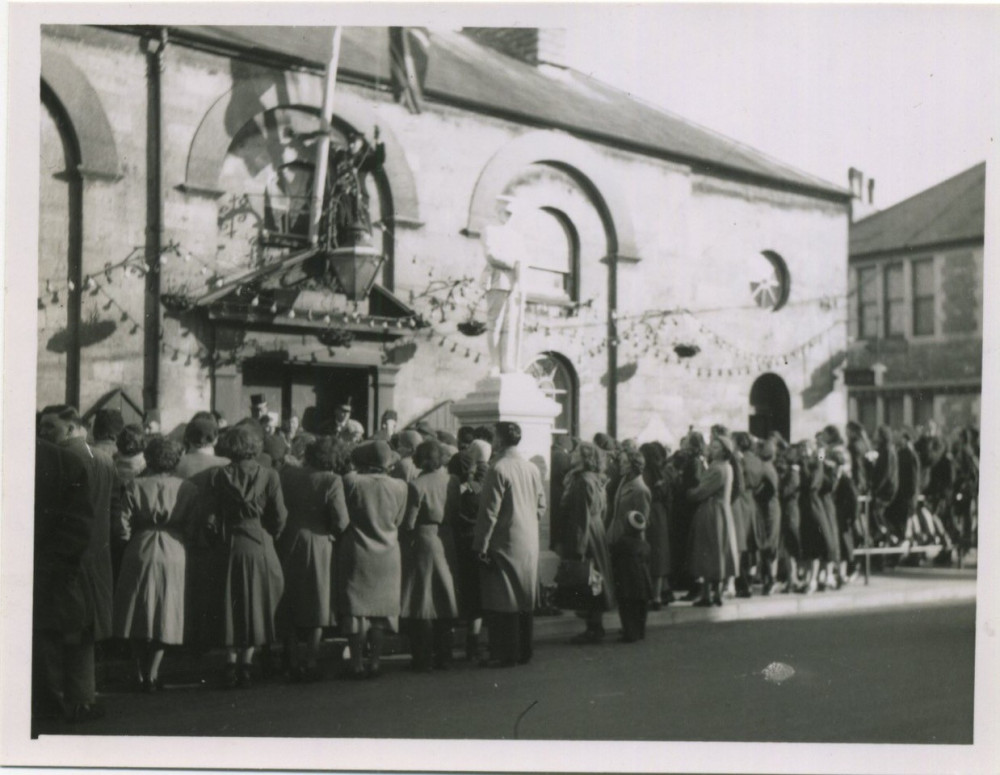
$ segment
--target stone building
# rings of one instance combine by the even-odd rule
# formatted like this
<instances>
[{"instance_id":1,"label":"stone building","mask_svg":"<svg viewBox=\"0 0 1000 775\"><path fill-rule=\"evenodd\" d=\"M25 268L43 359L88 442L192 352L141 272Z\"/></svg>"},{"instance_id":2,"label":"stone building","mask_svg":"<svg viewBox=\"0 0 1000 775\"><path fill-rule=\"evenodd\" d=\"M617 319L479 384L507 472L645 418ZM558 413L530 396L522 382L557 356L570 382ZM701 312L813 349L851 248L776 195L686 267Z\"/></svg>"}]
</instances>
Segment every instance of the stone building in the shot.
<instances>
[{"instance_id":1,"label":"stone building","mask_svg":"<svg viewBox=\"0 0 1000 775\"><path fill-rule=\"evenodd\" d=\"M437 424L449 424L448 403L469 394L487 367L477 280L485 264L479 235L496 217L499 194L519 201L518 223L530 249L523 365L562 406L556 430L587 437L604 430L623 438L653 431L674 437L714 422L801 437L847 418L846 394L834 373L845 353L849 192L560 65L552 36L523 31L548 53L479 30L421 33L409 40L419 60L419 101L407 106L393 73L389 28L345 28L331 123L319 119L331 28L45 26L41 32L41 233L39 249L38 405L67 400L88 409L116 387L145 409L157 408L167 430L210 406L232 419L247 414L250 393L267 394L269 405L315 424L334 401L350 396L356 417L372 429L382 411L395 407L404 423L429 414ZM303 257L317 140L329 134L341 154L355 132L374 150L376 126L386 161L362 180L380 255L374 284L348 299L345 281ZM937 257L946 283L952 259Z\"/></svg>"},{"instance_id":2,"label":"stone building","mask_svg":"<svg viewBox=\"0 0 1000 775\"><path fill-rule=\"evenodd\" d=\"M852 224L850 236L850 280L852 292L850 323L851 346L845 374L849 392L850 415L870 431L883 422L893 427L924 425L930 418L948 430L969 424L979 426L981 400L983 316L983 262L985 195L985 163L981 163L906 200Z\"/></svg>"}]
</instances>

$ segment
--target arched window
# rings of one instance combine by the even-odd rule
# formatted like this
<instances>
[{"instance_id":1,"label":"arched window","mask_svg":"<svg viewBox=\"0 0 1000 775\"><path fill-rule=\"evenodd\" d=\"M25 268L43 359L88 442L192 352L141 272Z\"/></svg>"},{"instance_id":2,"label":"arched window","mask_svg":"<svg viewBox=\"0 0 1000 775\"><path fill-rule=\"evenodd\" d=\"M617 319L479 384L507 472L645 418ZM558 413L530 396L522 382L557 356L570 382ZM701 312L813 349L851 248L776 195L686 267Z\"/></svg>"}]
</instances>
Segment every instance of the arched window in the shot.
<instances>
[{"instance_id":1,"label":"arched window","mask_svg":"<svg viewBox=\"0 0 1000 775\"><path fill-rule=\"evenodd\" d=\"M524 371L533 377L542 391L560 405L560 412L554 420L553 434L576 436L578 432L577 408L578 404L578 390L576 376L569 362L563 357L555 353L542 353L530 362Z\"/></svg>"},{"instance_id":2,"label":"arched window","mask_svg":"<svg viewBox=\"0 0 1000 775\"><path fill-rule=\"evenodd\" d=\"M518 230L528 252L526 276L523 281L528 295L542 299L573 301L577 296L576 267L578 259L578 238L572 223L564 213L552 207L534 207L517 211L511 222Z\"/></svg>"}]
</instances>

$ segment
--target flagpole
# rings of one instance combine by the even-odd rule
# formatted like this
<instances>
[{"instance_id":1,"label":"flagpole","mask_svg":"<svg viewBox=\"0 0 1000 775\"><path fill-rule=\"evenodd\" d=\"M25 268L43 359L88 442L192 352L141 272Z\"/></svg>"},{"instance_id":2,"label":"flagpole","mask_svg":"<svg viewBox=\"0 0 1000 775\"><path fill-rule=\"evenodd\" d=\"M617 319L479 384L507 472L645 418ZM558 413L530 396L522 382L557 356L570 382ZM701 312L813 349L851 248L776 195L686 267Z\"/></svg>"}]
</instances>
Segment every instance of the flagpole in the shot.
<instances>
[{"instance_id":1,"label":"flagpole","mask_svg":"<svg viewBox=\"0 0 1000 775\"><path fill-rule=\"evenodd\" d=\"M310 245L315 247L318 243L320 222L322 218L322 211L330 150L330 133L326 132L319 136L310 210L309 237ZM325 129L330 129L333 112L334 96L341 44L342 26L334 26L333 31L331 55L326 68L323 105L321 118Z\"/></svg>"}]
</instances>

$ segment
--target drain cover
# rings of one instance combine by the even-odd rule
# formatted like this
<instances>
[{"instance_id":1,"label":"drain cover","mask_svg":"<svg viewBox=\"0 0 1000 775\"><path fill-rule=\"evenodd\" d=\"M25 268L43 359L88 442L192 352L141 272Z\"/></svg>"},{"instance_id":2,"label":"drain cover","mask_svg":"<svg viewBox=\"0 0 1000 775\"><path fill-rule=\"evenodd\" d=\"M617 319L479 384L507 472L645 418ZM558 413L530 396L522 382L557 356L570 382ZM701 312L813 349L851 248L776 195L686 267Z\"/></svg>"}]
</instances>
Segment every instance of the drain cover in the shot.
<instances>
[{"instance_id":1,"label":"drain cover","mask_svg":"<svg viewBox=\"0 0 1000 775\"><path fill-rule=\"evenodd\" d=\"M763 677L770 682L780 684L789 679L795 675L795 670L789 665L779 662L771 662L762 672Z\"/></svg>"}]
</instances>

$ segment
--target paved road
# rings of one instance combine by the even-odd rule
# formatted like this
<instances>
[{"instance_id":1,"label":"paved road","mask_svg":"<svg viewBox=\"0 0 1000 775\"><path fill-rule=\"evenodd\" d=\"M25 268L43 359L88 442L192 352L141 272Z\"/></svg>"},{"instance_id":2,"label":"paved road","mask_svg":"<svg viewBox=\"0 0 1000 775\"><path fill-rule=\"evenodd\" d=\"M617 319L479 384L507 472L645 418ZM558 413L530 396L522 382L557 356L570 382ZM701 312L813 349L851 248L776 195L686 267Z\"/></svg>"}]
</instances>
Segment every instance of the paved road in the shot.
<instances>
[{"instance_id":1,"label":"paved road","mask_svg":"<svg viewBox=\"0 0 1000 775\"><path fill-rule=\"evenodd\" d=\"M122 692L105 695L108 718L66 731L95 734L513 739L516 719L528 708L519 725L520 739L935 743L971 744L973 719L975 607L971 603L776 620L705 624L652 630L643 643L576 646L558 642L540 643L532 665L510 670L481 669L461 663L449 672L421 675L407 672L403 661L390 662L382 679L359 683L333 680L302 686L272 681L241 692L207 688L173 688L153 697ZM761 672L773 661L791 665L795 675L781 684L766 681Z\"/></svg>"}]
</instances>

